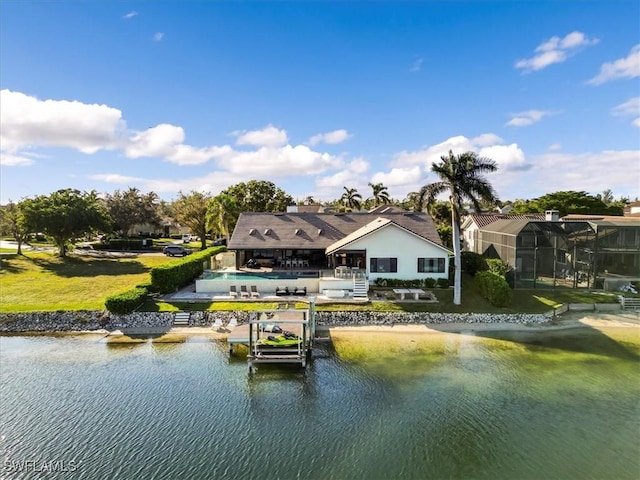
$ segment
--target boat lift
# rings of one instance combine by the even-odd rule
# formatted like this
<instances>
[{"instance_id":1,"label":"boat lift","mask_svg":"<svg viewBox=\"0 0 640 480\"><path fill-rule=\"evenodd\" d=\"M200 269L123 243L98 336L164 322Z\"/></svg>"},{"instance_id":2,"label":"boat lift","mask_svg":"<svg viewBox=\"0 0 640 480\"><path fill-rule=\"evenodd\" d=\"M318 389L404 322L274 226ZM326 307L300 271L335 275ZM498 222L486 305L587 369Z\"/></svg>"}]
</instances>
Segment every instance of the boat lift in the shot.
<instances>
[{"instance_id":1,"label":"boat lift","mask_svg":"<svg viewBox=\"0 0 640 480\"><path fill-rule=\"evenodd\" d=\"M284 309L257 311L247 324L236 327L228 339L231 354L234 345L239 344L247 345L249 351L247 357L250 372L255 371L255 364L261 363L282 364L296 364L305 368L310 358L315 336L315 298L310 298L309 308L305 310L301 309ZM296 344L280 345L267 345L262 342L270 336L282 335L280 332L268 331L277 325L283 332L288 331L296 335L300 341Z\"/></svg>"}]
</instances>

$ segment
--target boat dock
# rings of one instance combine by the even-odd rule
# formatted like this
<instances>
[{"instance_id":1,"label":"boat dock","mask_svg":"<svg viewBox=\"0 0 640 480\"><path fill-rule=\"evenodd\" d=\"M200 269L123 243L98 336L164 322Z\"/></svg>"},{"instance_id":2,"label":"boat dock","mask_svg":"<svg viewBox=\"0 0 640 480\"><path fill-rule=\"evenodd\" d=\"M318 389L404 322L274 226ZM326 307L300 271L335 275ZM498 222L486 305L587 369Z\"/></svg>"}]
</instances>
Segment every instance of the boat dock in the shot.
<instances>
[{"instance_id":1,"label":"boat dock","mask_svg":"<svg viewBox=\"0 0 640 480\"><path fill-rule=\"evenodd\" d=\"M245 345L248 349L247 359L251 373L255 370L255 364L262 363L296 364L305 368L310 357L315 335L315 304L311 302L308 310L287 309L269 310L255 312L255 318L250 319L248 323L235 327L229 335L227 341L232 355L234 347L239 344Z\"/></svg>"}]
</instances>

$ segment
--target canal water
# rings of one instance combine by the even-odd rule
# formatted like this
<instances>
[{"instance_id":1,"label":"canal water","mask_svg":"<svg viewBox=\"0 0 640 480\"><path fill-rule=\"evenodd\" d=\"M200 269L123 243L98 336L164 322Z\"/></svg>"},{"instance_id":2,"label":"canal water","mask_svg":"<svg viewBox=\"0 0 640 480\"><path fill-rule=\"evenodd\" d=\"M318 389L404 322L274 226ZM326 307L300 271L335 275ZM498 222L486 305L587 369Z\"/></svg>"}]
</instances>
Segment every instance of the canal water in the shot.
<instances>
[{"instance_id":1,"label":"canal water","mask_svg":"<svg viewBox=\"0 0 640 480\"><path fill-rule=\"evenodd\" d=\"M0 337L0 479L246 479L640 479L640 330L622 327L605 329L584 328L544 333L516 332L435 333L426 335L336 334L332 342L319 344L306 371L262 367L251 377L245 360L230 358L225 343L196 337L175 345L146 342L117 346L95 336L61 337L32 336Z\"/></svg>"}]
</instances>

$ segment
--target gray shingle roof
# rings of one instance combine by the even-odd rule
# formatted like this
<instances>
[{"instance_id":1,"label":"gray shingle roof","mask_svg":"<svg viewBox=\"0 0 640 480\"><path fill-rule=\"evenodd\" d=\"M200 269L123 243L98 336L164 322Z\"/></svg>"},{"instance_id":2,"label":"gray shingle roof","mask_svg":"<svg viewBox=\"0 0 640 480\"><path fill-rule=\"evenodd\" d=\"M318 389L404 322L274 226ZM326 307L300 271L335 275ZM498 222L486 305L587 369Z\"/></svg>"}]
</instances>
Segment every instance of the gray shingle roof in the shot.
<instances>
[{"instance_id":1,"label":"gray shingle roof","mask_svg":"<svg viewBox=\"0 0 640 480\"><path fill-rule=\"evenodd\" d=\"M480 228L484 227L494 222L501 220L514 220L518 219L535 220L545 220L545 215L537 213L525 214L503 214L494 213L490 214L473 214L469 215L470 219Z\"/></svg>"},{"instance_id":2,"label":"gray shingle roof","mask_svg":"<svg viewBox=\"0 0 640 480\"><path fill-rule=\"evenodd\" d=\"M250 249L324 249L368 224L377 218L385 218L438 245L442 244L432 219L428 214L414 212L394 213L385 214L353 213L241 213L228 245L230 250Z\"/></svg>"}]
</instances>

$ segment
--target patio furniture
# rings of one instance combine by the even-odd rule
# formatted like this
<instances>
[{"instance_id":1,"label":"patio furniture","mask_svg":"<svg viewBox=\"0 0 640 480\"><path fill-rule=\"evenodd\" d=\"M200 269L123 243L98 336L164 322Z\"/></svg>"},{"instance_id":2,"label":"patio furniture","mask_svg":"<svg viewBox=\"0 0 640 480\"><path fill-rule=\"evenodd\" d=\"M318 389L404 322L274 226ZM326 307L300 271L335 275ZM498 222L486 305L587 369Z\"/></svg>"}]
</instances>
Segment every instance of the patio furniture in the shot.
<instances>
[{"instance_id":1,"label":"patio furniture","mask_svg":"<svg viewBox=\"0 0 640 480\"><path fill-rule=\"evenodd\" d=\"M296 295L301 295L306 296L307 292L306 286L302 287L295 287L293 294Z\"/></svg>"},{"instance_id":2,"label":"patio furniture","mask_svg":"<svg viewBox=\"0 0 640 480\"><path fill-rule=\"evenodd\" d=\"M257 290L257 286L253 285L251 285L250 290L251 298L260 298L260 295L258 291Z\"/></svg>"},{"instance_id":3,"label":"patio furniture","mask_svg":"<svg viewBox=\"0 0 640 480\"><path fill-rule=\"evenodd\" d=\"M237 319L234 317L232 317L227 325L227 327L225 328L230 329L235 328L238 324Z\"/></svg>"},{"instance_id":4,"label":"patio furniture","mask_svg":"<svg viewBox=\"0 0 640 480\"><path fill-rule=\"evenodd\" d=\"M241 285L240 290L241 299L242 298L249 298L249 293L246 285Z\"/></svg>"},{"instance_id":5,"label":"patio furniture","mask_svg":"<svg viewBox=\"0 0 640 480\"><path fill-rule=\"evenodd\" d=\"M289 295L290 293L288 287L284 286L277 286L276 289L276 296L278 296Z\"/></svg>"},{"instance_id":6,"label":"patio furniture","mask_svg":"<svg viewBox=\"0 0 640 480\"><path fill-rule=\"evenodd\" d=\"M230 285L229 296L231 296L233 298L237 298L238 296L237 287L233 285L231 287Z\"/></svg>"}]
</instances>

